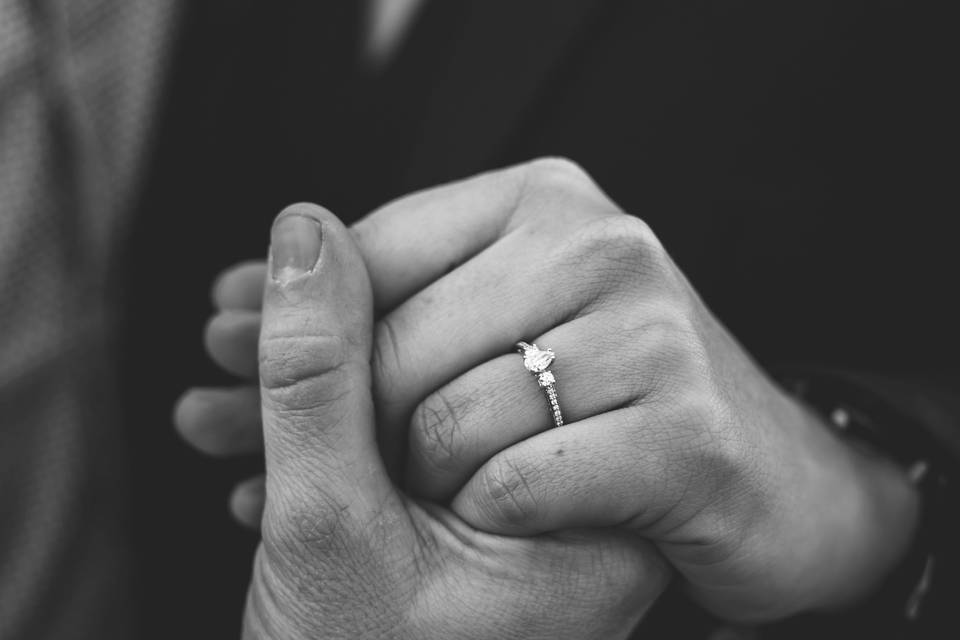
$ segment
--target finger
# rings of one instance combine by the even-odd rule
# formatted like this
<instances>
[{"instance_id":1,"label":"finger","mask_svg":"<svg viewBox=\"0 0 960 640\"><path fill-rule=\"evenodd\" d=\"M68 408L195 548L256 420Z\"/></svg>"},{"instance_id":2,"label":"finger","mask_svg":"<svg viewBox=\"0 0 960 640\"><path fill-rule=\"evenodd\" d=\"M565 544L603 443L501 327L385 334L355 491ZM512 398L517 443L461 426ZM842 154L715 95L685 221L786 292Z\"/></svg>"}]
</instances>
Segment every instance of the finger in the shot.
<instances>
[{"instance_id":1,"label":"finger","mask_svg":"<svg viewBox=\"0 0 960 640\"><path fill-rule=\"evenodd\" d=\"M259 311L262 305L264 283L266 276L266 265L263 260L240 263L225 270L217 277L212 288L212 297L215 307L219 310L236 310Z\"/></svg>"},{"instance_id":2,"label":"finger","mask_svg":"<svg viewBox=\"0 0 960 640\"><path fill-rule=\"evenodd\" d=\"M181 436L196 449L208 454L218 456L230 456L262 452L263 445L261 424L259 388L251 386L225 389L197 388L188 390L179 400L174 410L174 423Z\"/></svg>"},{"instance_id":3,"label":"finger","mask_svg":"<svg viewBox=\"0 0 960 640\"><path fill-rule=\"evenodd\" d=\"M229 501L229 510L234 517L241 525L253 529L259 529L265 504L265 476L261 474L255 477L246 480L238 484L231 494Z\"/></svg>"},{"instance_id":4,"label":"finger","mask_svg":"<svg viewBox=\"0 0 960 640\"><path fill-rule=\"evenodd\" d=\"M530 339L574 318L616 308L616 314L609 314L606 325L587 333L585 340L604 333L608 338L618 332L627 341L630 325L638 323L637 317L658 317L658 295L625 295L644 281L648 237L642 222L623 214L611 214L603 208L583 213L589 223L582 224L576 241L554 246L554 238L538 234L514 233L407 300L379 322L375 338L374 376L382 438L390 450L402 450L391 441L398 438L402 445L415 408L427 395L475 366L512 350L517 340ZM609 347L623 360L625 348ZM635 300L647 300L641 309Z\"/></svg>"},{"instance_id":5,"label":"finger","mask_svg":"<svg viewBox=\"0 0 960 640\"><path fill-rule=\"evenodd\" d=\"M322 515L338 518L344 509L362 519L370 519L394 496L376 448L369 365L372 327L372 298L363 261L349 233L331 213L312 205L293 205L279 215L272 229L270 276L266 286L260 342L260 375L267 476L268 511L271 500L279 508L291 508L291 500L308 510L322 509Z\"/></svg>"},{"instance_id":6,"label":"finger","mask_svg":"<svg viewBox=\"0 0 960 640\"><path fill-rule=\"evenodd\" d=\"M517 254L515 244L508 239L498 244L405 302L378 323L375 336L374 380L381 438L386 451L402 456L413 409L426 395L469 369L510 350L517 339L546 330L572 313L579 301L572 295L554 296L546 283L547 266L542 264L527 265ZM511 277L523 272L524 278ZM391 468L398 462L390 459Z\"/></svg>"},{"instance_id":7,"label":"finger","mask_svg":"<svg viewBox=\"0 0 960 640\"><path fill-rule=\"evenodd\" d=\"M425 398L414 411L411 420L407 475L407 486L411 493L441 503L452 497L484 462L516 443L554 427L550 405L536 376L525 370L521 354L509 353L498 357L472 369ZM540 349L552 348L557 357L550 366L564 420L568 424L642 400L656 384L661 361L668 358L655 323L628 322L624 316L634 315L627 313L599 313L572 321L548 332L535 340ZM606 356L617 352L616 359Z\"/></svg>"},{"instance_id":8,"label":"finger","mask_svg":"<svg viewBox=\"0 0 960 640\"><path fill-rule=\"evenodd\" d=\"M677 474L697 473L690 459L681 465L670 452L694 430L667 428L651 410L639 406L617 410L536 435L498 454L481 467L452 502L452 509L469 524L481 530L502 535L533 535L549 531L621 525L643 527L662 519L690 487ZM684 500L684 509L695 510L702 507L695 499Z\"/></svg>"},{"instance_id":9,"label":"finger","mask_svg":"<svg viewBox=\"0 0 960 640\"><path fill-rule=\"evenodd\" d=\"M261 318L259 312L230 310L221 312L211 318L206 327L204 337L205 348L216 364L228 372L245 379L256 380L258 370L257 349Z\"/></svg>"},{"instance_id":10,"label":"finger","mask_svg":"<svg viewBox=\"0 0 960 640\"><path fill-rule=\"evenodd\" d=\"M559 187L568 208L570 198L587 198L584 193L572 196L571 191L599 190L584 172L572 163L558 159L544 159L488 173L410 195L387 204L354 225L350 230L366 262L377 308L388 310L437 278L481 251L510 230L510 218L514 216L526 192L548 193L552 187ZM220 310L260 310L267 265L262 261L249 261L227 268L215 281L212 291L213 304ZM549 213L554 224L563 213L558 207Z\"/></svg>"},{"instance_id":11,"label":"finger","mask_svg":"<svg viewBox=\"0 0 960 640\"><path fill-rule=\"evenodd\" d=\"M548 181L539 180L540 192L526 194L514 212L488 211L481 218L497 222L497 228L513 225L511 231L471 259L455 270L424 288L383 318L378 325L375 338L374 377L384 450L403 453L408 422L415 406L430 392L467 370L508 350L516 340L545 331L580 312L616 280L610 277L609 264L596 270L584 262L597 261L584 249L591 241L575 244L568 241L574 230L605 218L617 217L636 222L587 189L559 191ZM491 190L488 186L462 185L463 192ZM607 233L596 233L601 243L610 239ZM525 217L523 224L508 216ZM562 203L555 200L558 193L565 195ZM402 248L405 244L402 238L394 244ZM387 458L393 468L399 460ZM420 259L409 255L412 264ZM429 222L415 228L429 228Z\"/></svg>"},{"instance_id":12,"label":"finger","mask_svg":"<svg viewBox=\"0 0 960 640\"><path fill-rule=\"evenodd\" d=\"M517 214L524 212L544 221L540 232L550 234L553 226L564 224L571 212L612 205L584 171L569 161L554 159L545 159L488 173L411 195L387 204L354 225L351 229L367 265L377 309L388 310L514 230L523 217Z\"/></svg>"}]
</instances>

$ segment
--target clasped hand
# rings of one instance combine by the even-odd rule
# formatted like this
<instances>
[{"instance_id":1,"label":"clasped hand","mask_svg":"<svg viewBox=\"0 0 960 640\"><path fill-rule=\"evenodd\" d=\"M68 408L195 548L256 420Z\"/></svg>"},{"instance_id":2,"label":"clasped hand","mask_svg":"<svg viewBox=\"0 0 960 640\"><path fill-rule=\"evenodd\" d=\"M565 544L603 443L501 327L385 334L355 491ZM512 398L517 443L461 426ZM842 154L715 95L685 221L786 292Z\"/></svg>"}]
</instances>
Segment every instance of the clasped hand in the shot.
<instances>
[{"instance_id":1,"label":"clasped hand","mask_svg":"<svg viewBox=\"0 0 960 640\"><path fill-rule=\"evenodd\" d=\"M190 443L220 456L264 449L267 480L245 483L233 497L238 517L261 524L262 537L244 621L248 637L549 638L626 637L673 572L693 598L723 618L760 622L803 611L841 606L869 591L896 560L909 538L916 505L910 486L892 466L839 440L812 414L773 384L708 310L645 223L619 210L580 168L563 160L542 160L418 193L388 204L347 231L330 213L311 205L292 205L273 225L271 265L242 264L221 276L213 293L220 311L207 328L207 349L220 365L260 386L190 390L178 405L176 422ZM568 425L553 429L549 408L512 347L520 339L554 349L558 395Z\"/></svg>"}]
</instances>

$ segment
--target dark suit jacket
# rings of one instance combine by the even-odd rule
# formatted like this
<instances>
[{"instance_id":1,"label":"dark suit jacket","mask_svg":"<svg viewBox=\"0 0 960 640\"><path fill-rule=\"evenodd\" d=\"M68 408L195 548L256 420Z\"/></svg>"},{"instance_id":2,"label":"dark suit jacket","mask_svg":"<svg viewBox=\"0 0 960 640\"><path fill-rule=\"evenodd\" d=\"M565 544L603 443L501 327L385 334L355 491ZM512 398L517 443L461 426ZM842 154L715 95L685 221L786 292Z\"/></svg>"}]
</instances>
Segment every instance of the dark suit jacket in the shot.
<instances>
[{"instance_id":1,"label":"dark suit jacket","mask_svg":"<svg viewBox=\"0 0 960 640\"><path fill-rule=\"evenodd\" d=\"M437 0L428 6L394 63L379 75L356 72L348 2L230 3L208 0L188 7L155 155L122 275L129 303L126 375L138 542L145 625L142 637L235 637L255 538L230 523L224 502L231 483L257 467L257 461L211 463L179 444L169 424L169 406L187 385L225 381L203 357L199 336L209 309L208 288L216 272L235 261L264 255L270 220L285 203L306 199L322 203L349 220L410 190L547 154L568 156L582 165L623 209L648 221L714 312L765 367L794 363L873 374L856 378L902 407L935 437L943 453L960 454L957 372L960 317L954 300L957 253L948 227L947 166L934 159L945 138L946 20L933 5L886 0L815 0L787 3L752 0Z\"/></svg>"}]
</instances>

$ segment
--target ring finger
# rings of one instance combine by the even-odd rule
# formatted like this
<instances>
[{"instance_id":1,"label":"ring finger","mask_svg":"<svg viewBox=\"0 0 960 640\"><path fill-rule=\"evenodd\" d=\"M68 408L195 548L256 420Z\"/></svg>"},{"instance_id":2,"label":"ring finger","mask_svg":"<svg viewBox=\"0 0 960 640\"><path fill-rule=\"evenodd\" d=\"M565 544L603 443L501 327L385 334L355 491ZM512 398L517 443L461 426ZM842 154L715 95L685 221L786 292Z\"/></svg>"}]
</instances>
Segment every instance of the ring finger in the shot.
<instances>
[{"instance_id":1,"label":"ring finger","mask_svg":"<svg viewBox=\"0 0 960 640\"><path fill-rule=\"evenodd\" d=\"M475 367L428 396L415 410L411 422L406 478L408 491L420 497L441 502L450 499L484 463L502 450L554 426L550 406L535 376L526 370L519 354L504 354ZM565 422L571 423L641 401L656 388L658 377L655 372L664 357L657 325L652 323L633 325L624 321L624 313L597 312L552 329L535 340L540 349L552 348L557 357L549 369L555 376L559 403Z\"/></svg>"}]
</instances>

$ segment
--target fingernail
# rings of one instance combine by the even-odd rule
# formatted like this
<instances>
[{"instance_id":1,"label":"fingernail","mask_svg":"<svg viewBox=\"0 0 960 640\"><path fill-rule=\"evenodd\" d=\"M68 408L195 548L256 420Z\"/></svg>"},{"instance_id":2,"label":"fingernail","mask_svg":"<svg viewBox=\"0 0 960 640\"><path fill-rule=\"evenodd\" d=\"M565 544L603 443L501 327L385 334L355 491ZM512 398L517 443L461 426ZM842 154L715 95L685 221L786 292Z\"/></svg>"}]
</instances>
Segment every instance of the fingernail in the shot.
<instances>
[{"instance_id":1,"label":"fingernail","mask_svg":"<svg viewBox=\"0 0 960 640\"><path fill-rule=\"evenodd\" d=\"M312 217L290 212L278 218L274 224L271 235L271 276L275 282L284 285L313 271L319 259L322 242L322 231L320 223Z\"/></svg>"}]
</instances>

